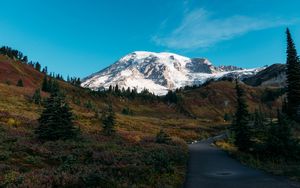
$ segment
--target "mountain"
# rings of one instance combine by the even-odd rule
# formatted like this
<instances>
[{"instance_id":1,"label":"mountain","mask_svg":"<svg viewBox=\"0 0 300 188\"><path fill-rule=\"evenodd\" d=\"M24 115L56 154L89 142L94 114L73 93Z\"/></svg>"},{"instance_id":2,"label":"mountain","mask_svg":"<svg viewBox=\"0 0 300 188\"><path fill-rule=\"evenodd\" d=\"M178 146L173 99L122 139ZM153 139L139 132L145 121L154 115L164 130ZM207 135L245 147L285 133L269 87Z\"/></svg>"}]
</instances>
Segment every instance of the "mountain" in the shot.
<instances>
[{"instance_id":1,"label":"mountain","mask_svg":"<svg viewBox=\"0 0 300 188\"><path fill-rule=\"evenodd\" d=\"M121 88L136 88L138 92L142 91L145 88L158 95L162 95L166 94L168 90L172 90L189 85L198 85L203 83L209 79L216 79L224 77L238 77L242 78L254 75L264 68L250 69L244 69L233 66L214 66L208 59L202 58L190 58L171 53L159 53L140 51L136 51L123 57L115 63L108 67L83 79L82 86L90 88L94 90L103 89L107 89L110 85L114 86L117 85Z\"/></svg>"},{"instance_id":2,"label":"mountain","mask_svg":"<svg viewBox=\"0 0 300 188\"><path fill-rule=\"evenodd\" d=\"M255 75L246 78L242 81L249 85L254 86L261 86L259 85L268 86L278 86L280 87L285 86L286 82L286 74L285 69L286 71L286 65L284 64L274 64L270 66L263 70L262 70Z\"/></svg>"}]
</instances>

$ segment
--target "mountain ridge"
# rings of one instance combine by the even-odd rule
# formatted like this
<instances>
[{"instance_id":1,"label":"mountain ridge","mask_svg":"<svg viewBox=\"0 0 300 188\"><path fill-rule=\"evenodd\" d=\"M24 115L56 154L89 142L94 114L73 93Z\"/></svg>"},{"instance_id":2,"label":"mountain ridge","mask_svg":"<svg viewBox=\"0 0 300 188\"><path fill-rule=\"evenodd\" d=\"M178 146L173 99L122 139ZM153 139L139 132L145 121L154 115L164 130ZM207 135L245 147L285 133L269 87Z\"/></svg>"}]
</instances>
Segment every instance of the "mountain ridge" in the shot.
<instances>
[{"instance_id":1,"label":"mountain ridge","mask_svg":"<svg viewBox=\"0 0 300 188\"><path fill-rule=\"evenodd\" d=\"M216 79L224 77L241 77L243 78L255 74L264 68L245 69L231 65L227 66L215 66L206 58L190 58L173 53L163 52L159 53L143 51L136 51L124 56L110 66L83 79L82 86L95 90L99 90L107 89L110 85L114 86L117 85L121 88L136 88L138 92L146 89L158 95L162 95L166 94L168 90L172 90L189 85L197 85L202 84L207 80L212 79Z\"/></svg>"}]
</instances>

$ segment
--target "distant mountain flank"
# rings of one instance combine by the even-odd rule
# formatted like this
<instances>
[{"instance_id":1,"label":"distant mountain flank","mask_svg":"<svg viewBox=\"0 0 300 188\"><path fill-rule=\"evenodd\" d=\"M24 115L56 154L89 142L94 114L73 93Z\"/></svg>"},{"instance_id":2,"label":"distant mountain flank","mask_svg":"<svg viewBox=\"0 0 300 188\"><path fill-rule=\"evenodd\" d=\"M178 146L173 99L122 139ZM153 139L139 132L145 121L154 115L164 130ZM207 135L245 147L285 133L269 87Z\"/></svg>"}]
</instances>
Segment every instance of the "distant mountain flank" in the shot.
<instances>
[{"instance_id":1,"label":"distant mountain flank","mask_svg":"<svg viewBox=\"0 0 300 188\"><path fill-rule=\"evenodd\" d=\"M117 85L121 88L136 88L138 92L146 89L158 95L162 95L166 94L168 90L172 90L189 85L197 85L202 84L209 79L218 79L224 77L237 77L243 79L255 75L260 71L264 69L265 67L260 68L246 69L234 66L214 66L207 58L190 58L172 53L160 53L141 51L136 51L125 56L110 66L83 79L82 86L95 90L101 90L109 88L110 85L114 86Z\"/></svg>"},{"instance_id":2,"label":"distant mountain flank","mask_svg":"<svg viewBox=\"0 0 300 188\"><path fill-rule=\"evenodd\" d=\"M259 85L266 86L273 86L282 87L286 85L286 65L284 64L274 64L261 71L255 75L246 78L242 81L245 83L252 86L261 86Z\"/></svg>"}]
</instances>

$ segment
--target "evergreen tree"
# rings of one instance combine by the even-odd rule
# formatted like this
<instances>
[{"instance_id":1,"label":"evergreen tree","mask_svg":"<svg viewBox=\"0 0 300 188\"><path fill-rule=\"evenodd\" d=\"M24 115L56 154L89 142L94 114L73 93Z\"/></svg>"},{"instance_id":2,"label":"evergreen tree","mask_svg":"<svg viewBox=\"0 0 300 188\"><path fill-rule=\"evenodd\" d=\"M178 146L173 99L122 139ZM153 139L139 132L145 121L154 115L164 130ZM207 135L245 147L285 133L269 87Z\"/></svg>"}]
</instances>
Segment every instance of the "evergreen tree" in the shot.
<instances>
[{"instance_id":1,"label":"evergreen tree","mask_svg":"<svg viewBox=\"0 0 300 188\"><path fill-rule=\"evenodd\" d=\"M171 103L175 103L176 105L177 101L177 97L176 92L174 92L170 90L169 90L165 97L164 98L166 102Z\"/></svg>"},{"instance_id":2,"label":"evergreen tree","mask_svg":"<svg viewBox=\"0 0 300 188\"><path fill-rule=\"evenodd\" d=\"M45 75L42 83L42 91L47 92L49 92L49 87L47 75Z\"/></svg>"},{"instance_id":3,"label":"evergreen tree","mask_svg":"<svg viewBox=\"0 0 300 188\"><path fill-rule=\"evenodd\" d=\"M20 87L24 87L24 85L22 79L19 79L16 85L16 86Z\"/></svg>"},{"instance_id":4,"label":"evergreen tree","mask_svg":"<svg viewBox=\"0 0 300 188\"><path fill-rule=\"evenodd\" d=\"M78 133L78 130L74 127L73 122L73 115L68 105L65 101L64 96L58 91L54 91L56 92L52 92L50 96L46 101L44 106L45 108L41 115L39 119L38 118L39 125L36 130L37 137L41 140L45 141L50 140L57 140L61 139L62 140L71 139L76 137Z\"/></svg>"},{"instance_id":5,"label":"evergreen tree","mask_svg":"<svg viewBox=\"0 0 300 188\"><path fill-rule=\"evenodd\" d=\"M108 136L112 135L115 131L115 114L112 108L112 106L113 105L109 104L108 109L103 113L102 117L102 121L103 133Z\"/></svg>"},{"instance_id":6,"label":"evergreen tree","mask_svg":"<svg viewBox=\"0 0 300 188\"><path fill-rule=\"evenodd\" d=\"M108 91L110 94L112 91L113 90L111 85L110 84Z\"/></svg>"},{"instance_id":7,"label":"evergreen tree","mask_svg":"<svg viewBox=\"0 0 300 188\"><path fill-rule=\"evenodd\" d=\"M286 50L287 56L287 61L286 59L287 69L286 73L287 75L287 103L288 101L287 108L287 113L289 117L296 121L300 122L300 65L299 60L295 46L295 45L291 36L289 29L286 30L287 40L287 52Z\"/></svg>"},{"instance_id":8,"label":"evergreen tree","mask_svg":"<svg viewBox=\"0 0 300 188\"><path fill-rule=\"evenodd\" d=\"M249 149L251 146L251 129L249 125L249 113L247 109L248 107L244 98L244 91L241 87L238 82L238 80L236 80L236 87L237 103L237 107L235 115L235 119L233 123L233 129L235 136L235 144L241 151L245 151Z\"/></svg>"},{"instance_id":9,"label":"evergreen tree","mask_svg":"<svg viewBox=\"0 0 300 188\"><path fill-rule=\"evenodd\" d=\"M32 98L33 102L36 104L40 105L41 103L41 98L42 100L41 96L40 89L36 89L34 94Z\"/></svg>"},{"instance_id":10,"label":"evergreen tree","mask_svg":"<svg viewBox=\"0 0 300 188\"><path fill-rule=\"evenodd\" d=\"M278 122L276 123L271 123L270 128L270 129L266 143L268 148L266 150L270 156L281 156L287 158L299 158L299 144L297 140L293 136L291 126L292 122L289 119L285 114L282 114L278 109L278 116L277 114Z\"/></svg>"},{"instance_id":11,"label":"evergreen tree","mask_svg":"<svg viewBox=\"0 0 300 188\"><path fill-rule=\"evenodd\" d=\"M41 65L38 61L35 65L35 69L40 72L41 70Z\"/></svg>"},{"instance_id":12,"label":"evergreen tree","mask_svg":"<svg viewBox=\"0 0 300 188\"><path fill-rule=\"evenodd\" d=\"M26 56L24 56L22 60L25 64L26 63L28 62L28 57Z\"/></svg>"},{"instance_id":13,"label":"evergreen tree","mask_svg":"<svg viewBox=\"0 0 300 188\"><path fill-rule=\"evenodd\" d=\"M42 73L46 74L47 76L48 72L47 66L42 69Z\"/></svg>"}]
</instances>

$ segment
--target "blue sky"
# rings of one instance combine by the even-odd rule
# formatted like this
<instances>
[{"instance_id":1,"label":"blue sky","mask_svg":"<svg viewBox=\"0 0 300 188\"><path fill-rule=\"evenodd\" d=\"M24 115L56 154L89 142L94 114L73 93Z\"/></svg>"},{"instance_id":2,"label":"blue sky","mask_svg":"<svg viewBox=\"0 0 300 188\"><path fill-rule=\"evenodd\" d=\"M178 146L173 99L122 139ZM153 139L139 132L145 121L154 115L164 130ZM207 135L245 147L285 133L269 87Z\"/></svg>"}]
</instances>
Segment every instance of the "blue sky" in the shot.
<instances>
[{"instance_id":1,"label":"blue sky","mask_svg":"<svg viewBox=\"0 0 300 188\"><path fill-rule=\"evenodd\" d=\"M296 45L300 45L300 0L163 0L44 0L16 0L12 1L0 0L1 7L0 16L0 45L7 45L20 50L29 56L30 60L38 61L44 66L48 66L48 70L66 75L83 77L108 66L126 54L138 50L160 52L165 51L172 52L191 57L205 57L211 60L215 65L234 65L247 68L285 62L285 37L284 33L286 26L291 29Z\"/></svg>"}]
</instances>

